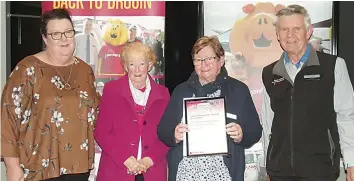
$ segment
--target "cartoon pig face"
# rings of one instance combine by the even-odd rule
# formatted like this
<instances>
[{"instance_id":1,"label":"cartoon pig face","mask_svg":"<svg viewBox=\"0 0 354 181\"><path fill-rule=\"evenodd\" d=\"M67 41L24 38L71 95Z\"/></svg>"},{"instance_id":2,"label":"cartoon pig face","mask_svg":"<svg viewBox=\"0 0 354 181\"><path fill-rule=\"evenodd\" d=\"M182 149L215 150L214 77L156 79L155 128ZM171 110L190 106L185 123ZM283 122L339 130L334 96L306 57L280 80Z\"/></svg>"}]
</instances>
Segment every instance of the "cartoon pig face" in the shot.
<instances>
[{"instance_id":1,"label":"cartoon pig face","mask_svg":"<svg viewBox=\"0 0 354 181\"><path fill-rule=\"evenodd\" d=\"M273 62L279 58L281 54L282 50L277 39L276 32L273 24L275 20L275 13L285 6L279 5L275 6L271 3L259 3L255 5L249 4L243 7L243 11L248 14L245 18L237 21L233 27L230 36L230 47L233 54L241 53L243 55L248 66L252 67L261 68Z\"/></svg>"},{"instance_id":2,"label":"cartoon pig face","mask_svg":"<svg viewBox=\"0 0 354 181\"><path fill-rule=\"evenodd\" d=\"M247 26L248 31L245 35L245 38L248 43L253 46L254 49L262 49L271 47L274 44L278 44L276 43L278 42L273 40L277 40L276 34L272 25L274 21L274 17L268 14L264 13L260 14L258 14L253 17L250 20Z\"/></svg>"}]
</instances>

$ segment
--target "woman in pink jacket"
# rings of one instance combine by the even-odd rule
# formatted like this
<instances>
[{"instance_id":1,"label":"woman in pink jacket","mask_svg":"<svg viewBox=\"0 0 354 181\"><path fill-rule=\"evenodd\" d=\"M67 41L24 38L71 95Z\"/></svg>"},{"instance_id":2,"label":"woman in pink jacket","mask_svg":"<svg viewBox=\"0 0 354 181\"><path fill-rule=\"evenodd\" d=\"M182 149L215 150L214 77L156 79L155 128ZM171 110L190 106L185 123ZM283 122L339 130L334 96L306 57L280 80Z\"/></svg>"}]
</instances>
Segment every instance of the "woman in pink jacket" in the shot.
<instances>
[{"instance_id":1,"label":"woman in pink jacket","mask_svg":"<svg viewBox=\"0 0 354 181\"><path fill-rule=\"evenodd\" d=\"M99 113L94 134L96 141L102 149L102 153L98 171L97 181L166 181L167 176L166 155L169 148L159 141L157 134L157 126L169 100L170 96L167 88L154 82L148 73L156 61L156 57L150 47L140 42L135 42L126 46L121 54L122 58L122 63L127 73L124 77L106 84L104 88L99 109Z\"/></svg>"}]
</instances>

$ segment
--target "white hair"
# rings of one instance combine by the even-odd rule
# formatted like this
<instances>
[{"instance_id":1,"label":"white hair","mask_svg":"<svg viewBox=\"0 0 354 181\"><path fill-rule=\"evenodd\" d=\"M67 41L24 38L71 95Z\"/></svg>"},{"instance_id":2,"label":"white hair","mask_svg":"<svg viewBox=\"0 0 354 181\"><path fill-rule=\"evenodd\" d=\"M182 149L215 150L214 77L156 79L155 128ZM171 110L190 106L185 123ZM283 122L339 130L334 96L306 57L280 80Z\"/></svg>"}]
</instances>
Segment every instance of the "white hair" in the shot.
<instances>
[{"instance_id":1,"label":"white hair","mask_svg":"<svg viewBox=\"0 0 354 181\"><path fill-rule=\"evenodd\" d=\"M304 17L304 23L307 30L308 30L311 24L311 19L309 15L307 10L302 6L295 4L291 5L290 5L285 8L281 9L276 15L276 19L274 23L275 28L276 26L277 32L279 29L279 18L283 16L301 15L305 16Z\"/></svg>"}]
</instances>

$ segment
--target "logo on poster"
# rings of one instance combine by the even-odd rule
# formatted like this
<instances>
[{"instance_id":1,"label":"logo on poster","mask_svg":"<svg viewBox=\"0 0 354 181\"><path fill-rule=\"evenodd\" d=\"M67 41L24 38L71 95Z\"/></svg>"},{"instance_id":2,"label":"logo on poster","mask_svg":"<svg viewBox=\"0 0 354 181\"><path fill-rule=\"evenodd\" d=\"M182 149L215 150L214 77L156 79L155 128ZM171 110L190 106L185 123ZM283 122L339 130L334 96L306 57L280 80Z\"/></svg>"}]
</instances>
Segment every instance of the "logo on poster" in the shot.
<instances>
[{"instance_id":1,"label":"logo on poster","mask_svg":"<svg viewBox=\"0 0 354 181\"><path fill-rule=\"evenodd\" d=\"M120 57L120 54L116 54L112 53L114 54L105 54L105 58L110 57Z\"/></svg>"}]
</instances>

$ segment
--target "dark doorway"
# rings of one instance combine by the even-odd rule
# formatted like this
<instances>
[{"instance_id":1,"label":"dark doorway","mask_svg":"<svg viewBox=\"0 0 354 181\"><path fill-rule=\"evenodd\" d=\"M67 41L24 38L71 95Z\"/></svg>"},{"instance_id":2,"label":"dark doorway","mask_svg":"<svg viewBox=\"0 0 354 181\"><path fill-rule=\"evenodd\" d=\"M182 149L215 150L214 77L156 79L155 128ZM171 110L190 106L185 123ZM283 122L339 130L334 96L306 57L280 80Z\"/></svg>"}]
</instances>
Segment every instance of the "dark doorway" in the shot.
<instances>
[{"instance_id":1,"label":"dark doorway","mask_svg":"<svg viewBox=\"0 0 354 181\"><path fill-rule=\"evenodd\" d=\"M39 29L41 10L41 2L39 1L26 2L16 1L9 1L7 7L7 15L8 21L7 32L7 36L10 38L7 42L8 47L10 47L7 54L11 57L7 57L11 62L10 70L7 71L8 76L11 71L12 71L19 61L20 61L25 57L36 53L42 50L42 42L40 33Z\"/></svg>"},{"instance_id":2,"label":"dark doorway","mask_svg":"<svg viewBox=\"0 0 354 181\"><path fill-rule=\"evenodd\" d=\"M165 84L169 89L171 93L177 85L187 80L193 71L194 67L192 61L191 53L193 45L198 38L203 35L203 2L197 1L166 1L165 28L165 64L166 80Z\"/></svg>"}]
</instances>

